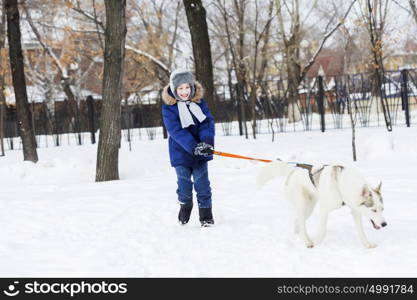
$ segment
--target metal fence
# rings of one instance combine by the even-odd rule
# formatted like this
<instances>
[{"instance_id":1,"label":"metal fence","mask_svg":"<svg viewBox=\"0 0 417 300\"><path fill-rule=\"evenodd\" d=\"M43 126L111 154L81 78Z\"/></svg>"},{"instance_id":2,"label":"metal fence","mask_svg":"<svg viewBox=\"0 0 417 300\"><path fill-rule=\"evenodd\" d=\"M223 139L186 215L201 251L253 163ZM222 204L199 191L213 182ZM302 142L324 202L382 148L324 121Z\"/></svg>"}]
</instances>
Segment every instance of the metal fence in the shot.
<instances>
[{"instance_id":1,"label":"metal fence","mask_svg":"<svg viewBox=\"0 0 417 300\"><path fill-rule=\"evenodd\" d=\"M358 126L385 126L390 130L394 125L405 124L409 126L417 122L417 70L401 70L403 71L385 72L380 88L380 97L374 97L375 86L372 74L362 74L306 78L299 87L298 102L290 101L288 94L288 83L284 80L273 80L265 81L256 93L255 105L256 121L268 120L269 131L321 130L336 129L350 126L350 119L348 113L349 104ZM40 147L50 145L51 141L57 147L71 138L77 145L88 142L95 143L100 118L101 100L90 97L79 101L76 106L76 114L72 114L67 101L29 103L32 116L32 124ZM162 126L161 113L161 91L138 93L122 103L122 128L125 139L129 141L136 137L154 139ZM252 119L252 102L250 98L250 90L243 89L243 97L237 97L239 88L235 85L217 85L215 101L209 105L217 123L221 123L221 127L224 135L233 134L231 124L239 123L240 135L244 124ZM6 109L4 129L6 150L19 148L15 139L18 135L15 107L10 106ZM42 144L41 136L46 140ZM262 130L260 125L257 130Z\"/></svg>"},{"instance_id":2,"label":"metal fence","mask_svg":"<svg viewBox=\"0 0 417 300\"><path fill-rule=\"evenodd\" d=\"M376 97L372 74L358 74L350 75L307 78L300 84L298 101L291 108L291 100L288 96L286 80L273 80L266 82L256 99L256 120L268 119L277 121L279 131L298 130L321 130L342 128L351 125L348 113L348 103L351 107L353 116L356 121L356 126L366 127L371 126L385 126L390 130L394 125L405 124L409 126L417 121L417 70L405 70L393 72L385 72L380 90L380 97ZM238 115L239 105L244 106L244 114L247 120L252 120L252 105L247 92L241 101L234 101L237 87L221 86L217 88L219 104L225 103L225 106L216 104L218 117L221 122L229 122L240 119ZM233 102L233 109L227 108ZM298 116L291 116L297 112Z\"/></svg>"}]
</instances>

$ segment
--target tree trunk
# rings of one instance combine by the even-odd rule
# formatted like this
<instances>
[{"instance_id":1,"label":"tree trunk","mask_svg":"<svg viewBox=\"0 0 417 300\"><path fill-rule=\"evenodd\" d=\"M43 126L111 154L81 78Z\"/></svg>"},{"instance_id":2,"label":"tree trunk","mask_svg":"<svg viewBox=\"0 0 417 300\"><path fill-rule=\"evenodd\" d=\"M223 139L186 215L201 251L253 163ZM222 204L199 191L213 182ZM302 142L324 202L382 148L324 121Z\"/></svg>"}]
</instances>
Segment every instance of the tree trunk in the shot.
<instances>
[{"instance_id":1,"label":"tree trunk","mask_svg":"<svg viewBox=\"0 0 417 300\"><path fill-rule=\"evenodd\" d=\"M206 19L206 11L202 4L202 0L183 0L186 12L190 32L191 36L196 73L196 79L202 83L205 89L205 98L209 105L213 105L214 97L213 70L210 43Z\"/></svg>"},{"instance_id":2,"label":"tree trunk","mask_svg":"<svg viewBox=\"0 0 417 300\"><path fill-rule=\"evenodd\" d=\"M357 161L356 146L356 141L355 126L355 122L352 111L351 102L348 95L347 100L348 112L350 119L351 123L352 135L352 141L351 139L352 149L353 161Z\"/></svg>"},{"instance_id":3,"label":"tree trunk","mask_svg":"<svg viewBox=\"0 0 417 300\"><path fill-rule=\"evenodd\" d=\"M5 95L4 91L5 87L4 78L4 73L5 68L0 69L0 156L5 156L4 147L4 124L5 104L6 106L5 99ZM3 66L5 62L3 60L3 52L5 49L5 44L6 34L5 30L6 26L6 20L5 3L3 0L1 3L1 9L0 32L0 66Z\"/></svg>"},{"instance_id":4,"label":"tree trunk","mask_svg":"<svg viewBox=\"0 0 417 300\"><path fill-rule=\"evenodd\" d=\"M287 74L288 106L288 122L295 122L301 120L301 114L298 108L298 86L302 79L301 74L300 49L300 40L301 32L299 8L299 0L293 1L294 7L291 16L291 28L289 36L288 38L285 33L284 18L282 11L283 4L281 1L277 1L278 15L278 22L283 40L285 55L285 63Z\"/></svg>"},{"instance_id":5,"label":"tree trunk","mask_svg":"<svg viewBox=\"0 0 417 300\"><path fill-rule=\"evenodd\" d=\"M100 125L99 142L97 156L96 181L119 180L118 163L118 158L121 135L121 98L123 66L125 51L126 21L125 14L126 4L126 0L105 0L106 14L105 44L104 61L103 95Z\"/></svg>"},{"instance_id":6,"label":"tree trunk","mask_svg":"<svg viewBox=\"0 0 417 300\"><path fill-rule=\"evenodd\" d=\"M243 129L246 139L248 139L248 132L246 119L246 99L245 88L247 85L247 71L244 59L245 57L245 39L246 35L245 26L245 16L247 4L244 0L240 2L236 1L235 0L234 5L237 13L238 33L238 51L236 76L238 84L240 96L237 98L240 102L240 112L243 125Z\"/></svg>"},{"instance_id":7,"label":"tree trunk","mask_svg":"<svg viewBox=\"0 0 417 300\"><path fill-rule=\"evenodd\" d=\"M16 106L19 134L22 140L24 160L35 162L38 161L35 136L31 124L31 114L28 103L24 70L24 63L21 44L20 19L17 0L6 0L7 28L9 47L9 51L11 71L16 102Z\"/></svg>"},{"instance_id":8,"label":"tree trunk","mask_svg":"<svg viewBox=\"0 0 417 300\"><path fill-rule=\"evenodd\" d=\"M298 105L298 89L300 82L301 69L299 64L298 64L296 59L292 58L296 54L288 48L287 63L286 61L287 66L288 86L288 119L289 123L301 121L301 114Z\"/></svg>"}]
</instances>

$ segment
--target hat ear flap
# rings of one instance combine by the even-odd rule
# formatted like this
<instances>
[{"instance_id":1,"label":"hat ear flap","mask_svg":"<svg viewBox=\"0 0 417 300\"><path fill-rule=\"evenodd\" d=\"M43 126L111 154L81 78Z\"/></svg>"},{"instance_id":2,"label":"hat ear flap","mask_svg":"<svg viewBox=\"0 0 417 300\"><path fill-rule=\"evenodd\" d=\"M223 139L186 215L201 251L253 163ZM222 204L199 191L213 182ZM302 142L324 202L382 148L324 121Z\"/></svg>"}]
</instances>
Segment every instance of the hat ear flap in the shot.
<instances>
[{"instance_id":1,"label":"hat ear flap","mask_svg":"<svg viewBox=\"0 0 417 300\"><path fill-rule=\"evenodd\" d=\"M191 91L190 95L188 99L190 100L194 98L196 92L196 88L194 83L192 83L190 84L191 90Z\"/></svg>"},{"instance_id":2,"label":"hat ear flap","mask_svg":"<svg viewBox=\"0 0 417 300\"><path fill-rule=\"evenodd\" d=\"M175 89L172 88L171 83L169 89L169 90L174 98L177 99L178 99L178 96Z\"/></svg>"}]
</instances>

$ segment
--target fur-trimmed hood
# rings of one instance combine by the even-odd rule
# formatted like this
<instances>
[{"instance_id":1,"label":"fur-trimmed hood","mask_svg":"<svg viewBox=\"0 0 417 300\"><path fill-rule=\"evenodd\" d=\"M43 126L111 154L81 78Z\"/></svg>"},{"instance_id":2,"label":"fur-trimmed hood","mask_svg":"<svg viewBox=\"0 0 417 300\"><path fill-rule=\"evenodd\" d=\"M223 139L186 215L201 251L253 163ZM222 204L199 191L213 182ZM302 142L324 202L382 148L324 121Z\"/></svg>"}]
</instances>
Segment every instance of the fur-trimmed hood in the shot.
<instances>
[{"instance_id":1,"label":"fur-trimmed hood","mask_svg":"<svg viewBox=\"0 0 417 300\"><path fill-rule=\"evenodd\" d=\"M163 90L162 94L162 98L165 104L168 105L173 105L177 103L177 100L173 95L170 89L169 85L167 85ZM189 100L198 104L203 97L204 93L204 89L202 85L197 81L195 81L195 94L193 98Z\"/></svg>"}]
</instances>

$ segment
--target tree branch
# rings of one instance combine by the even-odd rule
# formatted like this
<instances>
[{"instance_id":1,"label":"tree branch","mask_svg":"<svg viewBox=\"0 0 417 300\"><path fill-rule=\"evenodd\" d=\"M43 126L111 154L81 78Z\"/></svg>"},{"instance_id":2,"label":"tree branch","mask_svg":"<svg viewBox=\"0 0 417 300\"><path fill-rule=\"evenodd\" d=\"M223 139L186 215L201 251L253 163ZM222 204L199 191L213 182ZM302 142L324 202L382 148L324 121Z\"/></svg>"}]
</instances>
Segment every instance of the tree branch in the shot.
<instances>
[{"instance_id":1,"label":"tree branch","mask_svg":"<svg viewBox=\"0 0 417 300\"><path fill-rule=\"evenodd\" d=\"M409 0L409 2L414 18L414 19L417 24L417 6L414 0Z\"/></svg>"},{"instance_id":2,"label":"tree branch","mask_svg":"<svg viewBox=\"0 0 417 300\"><path fill-rule=\"evenodd\" d=\"M325 43L332 34L344 23L346 18L351 10L351 9L356 1L357 0L353 0L350 5L348 9L342 19L337 23L335 27L332 28L329 32L325 34L318 48L309 61L306 66L305 65L301 74L301 80L304 78L308 71L314 63L317 57L321 51L324 46Z\"/></svg>"},{"instance_id":3,"label":"tree branch","mask_svg":"<svg viewBox=\"0 0 417 300\"><path fill-rule=\"evenodd\" d=\"M25 2L23 0L22 5L22 6L26 14L26 18L36 38L40 44L46 52L52 59L54 63L58 69L60 73L63 78L68 78L68 74L67 70L61 63L58 58L53 51L42 39L42 37L34 23L30 13L27 7Z\"/></svg>"},{"instance_id":4,"label":"tree branch","mask_svg":"<svg viewBox=\"0 0 417 300\"><path fill-rule=\"evenodd\" d=\"M135 53L143 56L147 58L153 62L169 76L171 69L158 59L148 53L133 47L129 45L125 45L125 49L128 50L129 50Z\"/></svg>"},{"instance_id":5,"label":"tree branch","mask_svg":"<svg viewBox=\"0 0 417 300\"><path fill-rule=\"evenodd\" d=\"M88 19L92 21L96 24L101 28L103 32L105 31L105 27L103 22L99 19L98 20L97 16L91 14L81 9L79 2L77 0L77 7L73 6L71 8L75 11L82 15Z\"/></svg>"}]
</instances>

